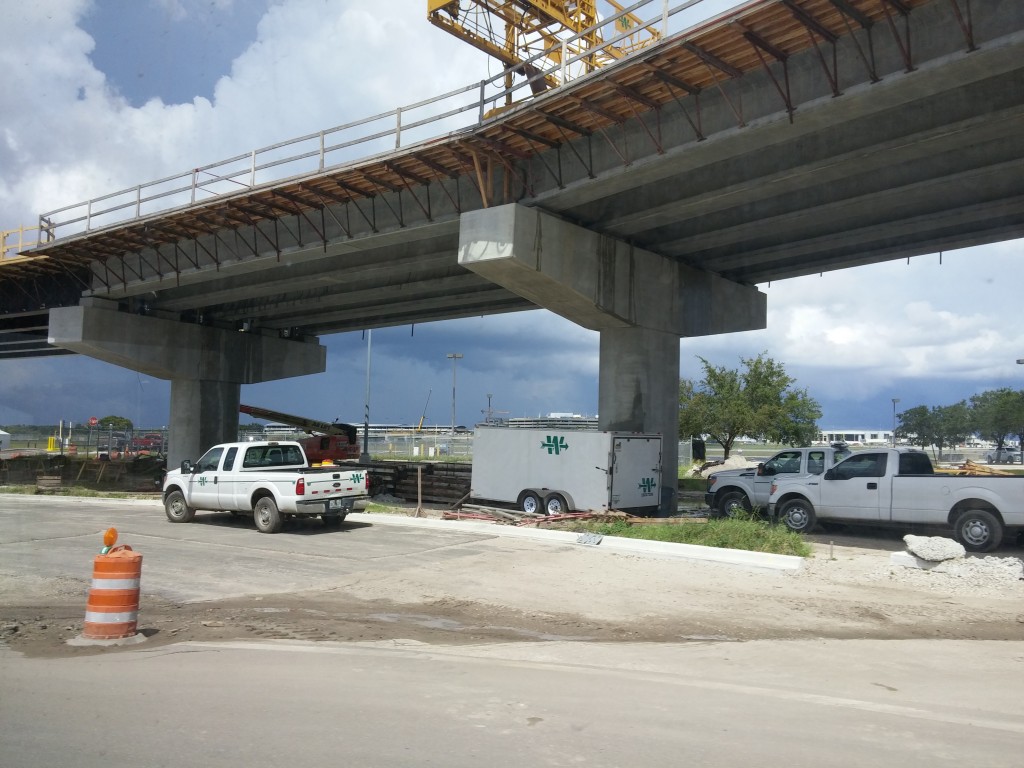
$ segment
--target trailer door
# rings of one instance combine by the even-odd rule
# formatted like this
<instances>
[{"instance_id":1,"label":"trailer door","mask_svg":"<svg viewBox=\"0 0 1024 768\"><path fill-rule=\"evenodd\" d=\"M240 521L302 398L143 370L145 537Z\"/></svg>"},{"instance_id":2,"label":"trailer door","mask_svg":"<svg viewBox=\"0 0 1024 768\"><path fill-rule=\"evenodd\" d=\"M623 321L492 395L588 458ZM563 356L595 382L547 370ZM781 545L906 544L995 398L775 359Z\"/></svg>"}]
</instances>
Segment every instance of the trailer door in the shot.
<instances>
[{"instance_id":1,"label":"trailer door","mask_svg":"<svg viewBox=\"0 0 1024 768\"><path fill-rule=\"evenodd\" d=\"M661 463L661 453L662 441L659 435L618 436L614 438L612 453L611 482L611 507L618 509L630 509L644 507L656 507L660 504L662 472Z\"/></svg>"}]
</instances>

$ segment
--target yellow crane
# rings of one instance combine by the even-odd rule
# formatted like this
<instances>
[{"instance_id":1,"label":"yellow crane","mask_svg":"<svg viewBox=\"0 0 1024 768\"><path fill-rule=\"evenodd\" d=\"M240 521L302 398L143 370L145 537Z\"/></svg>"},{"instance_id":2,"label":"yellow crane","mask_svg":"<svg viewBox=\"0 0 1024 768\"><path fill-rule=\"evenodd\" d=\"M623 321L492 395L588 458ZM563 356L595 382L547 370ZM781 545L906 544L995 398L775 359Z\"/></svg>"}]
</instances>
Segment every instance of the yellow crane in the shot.
<instances>
[{"instance_id":1,"label":"yellow crane","mask_svg":"<svg viewBox=\"0 0 1024 768\"><path fill-rule=\"evenodd\" d=\"M428 21L492 56L508 68L527 77L533 77L552 64L557 67L577 60L576 69L588 72L622 57L659 39L661 33L632 13L623 13L624 6L614 0L600 0L611 11L605 15L615 19L613 23L601 26L597 0L427 0ZM534 94L560 84L558 73L550 73L531 82ZM506 74L506 87L511 87L512 71ZM625 33L630 33L610 44L605 43ZM610 26L615 34L601 32Z\"/></svg>"}]
</instances>

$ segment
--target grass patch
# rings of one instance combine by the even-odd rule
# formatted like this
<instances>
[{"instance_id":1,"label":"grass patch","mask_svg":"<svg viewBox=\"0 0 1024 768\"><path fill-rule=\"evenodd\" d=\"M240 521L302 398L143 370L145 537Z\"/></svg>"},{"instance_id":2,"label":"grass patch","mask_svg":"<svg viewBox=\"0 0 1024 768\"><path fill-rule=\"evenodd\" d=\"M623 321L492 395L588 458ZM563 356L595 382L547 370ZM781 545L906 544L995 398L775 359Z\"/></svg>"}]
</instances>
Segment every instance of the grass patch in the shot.
<instances>
[{"instance_id":1,"label":"grass patch","mask_svg":"<svg viewBox=\"0 0 1024 768\"><path fill-rule=\"evenodd\" d=\"M568 530L629 538L691 544L705 546L806 557L812 555L812 549L802 536L785 528L753 517L745 518L713 518L704 523L630 525L626 522L602 523L581 522L569 525Z\"/></svg>"}]
</instances>

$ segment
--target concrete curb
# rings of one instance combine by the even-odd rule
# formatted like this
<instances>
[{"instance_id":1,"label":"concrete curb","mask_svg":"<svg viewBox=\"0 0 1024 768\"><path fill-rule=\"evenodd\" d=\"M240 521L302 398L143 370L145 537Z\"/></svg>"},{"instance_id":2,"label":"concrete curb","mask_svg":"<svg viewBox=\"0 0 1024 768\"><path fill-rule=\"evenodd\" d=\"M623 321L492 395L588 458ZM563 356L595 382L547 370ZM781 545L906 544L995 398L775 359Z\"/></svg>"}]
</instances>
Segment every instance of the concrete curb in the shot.
<instances>
[{"instance_id":1,"label":"concrete curb","mask_svg":"<svg viewBox=\"0 0 1024 768\"><path fill-rule=\"evenodd\" d=\"M370 513L349 513L347 520L353 522L423 528L544 541L554 544L575 545L623 554L630 554L718 563L760 570L795 572L802 568L805 559L799 557L685 544L607 536L599 537L588 534L469 521L445 520Z\"/></svg>"}]
</instances>

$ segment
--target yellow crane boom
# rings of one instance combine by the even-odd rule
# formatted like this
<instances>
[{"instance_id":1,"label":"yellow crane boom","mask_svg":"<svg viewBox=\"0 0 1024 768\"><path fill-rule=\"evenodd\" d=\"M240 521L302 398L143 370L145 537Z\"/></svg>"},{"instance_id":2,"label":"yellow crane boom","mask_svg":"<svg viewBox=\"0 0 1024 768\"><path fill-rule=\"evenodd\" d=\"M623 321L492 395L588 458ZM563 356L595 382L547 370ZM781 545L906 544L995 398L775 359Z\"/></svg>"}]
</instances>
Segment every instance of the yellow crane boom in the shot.
<instances>
[{"instance_id":1,"label":"yellow crane boom","mask_svg":"<svg viewBox=\"0 0 1024 768\"><path fill-rule=\"evenodd\" d=\"M583 71L590 71L622 57L659 39L661 33L630 12L623 15L624 6L614 0L600 0L615 18L614 24L615 36L633 30L631 34L608 46L601 31L597 0L427 0L428 20L434 25L467 42L498 60L507 68L519 68L517 72L528 77L538 74L545 65L562 65L564 53L569 60L579 57ZM550 73L532 83L534 93L559 84L558 76ZM538 56L535 63L526 63Z\"/></svg>"}]
</instances>

